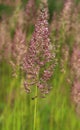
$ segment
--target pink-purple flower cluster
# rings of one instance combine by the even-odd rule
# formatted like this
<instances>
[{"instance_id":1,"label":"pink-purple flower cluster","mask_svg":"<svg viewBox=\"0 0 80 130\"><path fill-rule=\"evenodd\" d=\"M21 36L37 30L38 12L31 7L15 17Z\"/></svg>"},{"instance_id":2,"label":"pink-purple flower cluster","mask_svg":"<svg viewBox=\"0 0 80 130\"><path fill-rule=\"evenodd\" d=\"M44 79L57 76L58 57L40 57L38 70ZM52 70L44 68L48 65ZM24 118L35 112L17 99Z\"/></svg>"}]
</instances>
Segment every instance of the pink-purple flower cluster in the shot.
<instances>
[{"instance_id":1,"label":"pink-purple flower cluster","mask_svg":"<svg viewBox=\"0 0 80 130\"><path fill-rule=\"evenodd\" d=\"M37 85L37 86L41 91L41 92L45 94L48 93L49 87L47 82L51 77L53 73L53 67L54 69L53 60L54 55L51 52L50 48L51 44L49 36L48 21L48 8L46 5L45 7L40 9L36 24L35 25L35 29L31 40L25 57L24 59L24 63L23 65L26 75L26 79L24 84L25 84L26 91L29 92L31 91L30 87L32 86L30 85Z\"/></svg>"}]
</instances>

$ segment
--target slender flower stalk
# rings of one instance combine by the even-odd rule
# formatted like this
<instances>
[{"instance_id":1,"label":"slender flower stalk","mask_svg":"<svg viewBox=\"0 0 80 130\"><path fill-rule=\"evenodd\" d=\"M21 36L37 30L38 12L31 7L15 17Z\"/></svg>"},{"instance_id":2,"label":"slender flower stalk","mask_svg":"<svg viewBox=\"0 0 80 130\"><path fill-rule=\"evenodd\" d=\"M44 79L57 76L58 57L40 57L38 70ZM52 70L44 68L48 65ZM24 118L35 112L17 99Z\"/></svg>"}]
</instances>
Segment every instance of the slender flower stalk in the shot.
<instances>
[{"instance_id":1,"label":"slender flower stalk","mask_svg":"<svg viewBox=\"0 0 80 130\"><path fill-rule=\"evenodd\" d=\"M53 73L54 64L53 63L53 59L55 55L52 54L50 48L51 44L49 36L48 21L48 8L46 4L44 7L41 7L35 26L35 29L29 45L26 55L24 58L24 65L23 63L24 70L26 74L26 79L24 85L27 92L30 92L31 90L31 86L32 86L36 85L41 91L43 94L47 94L50 88L47 82L51 77Z\"/></svg>"}]
</instances>

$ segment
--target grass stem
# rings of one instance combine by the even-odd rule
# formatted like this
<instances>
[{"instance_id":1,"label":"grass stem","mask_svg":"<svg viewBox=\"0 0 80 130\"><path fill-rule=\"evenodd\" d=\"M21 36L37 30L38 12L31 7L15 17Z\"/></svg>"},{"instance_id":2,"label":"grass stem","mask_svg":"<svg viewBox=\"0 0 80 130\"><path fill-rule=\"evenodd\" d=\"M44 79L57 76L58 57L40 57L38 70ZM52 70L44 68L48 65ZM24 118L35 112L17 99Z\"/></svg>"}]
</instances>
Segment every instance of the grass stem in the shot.
<instances>
[{"instance_id":1,"label":"grass stem","mask_svg":"<svg viewBox=\"0 0 80 130\"><path fill-rule=\"evenodd\" d=\"M34 123L33 130L36 130L37 124L37 96L36 98L37 94L37 87L36 85L35 93L34 106Z\"/></svg>"}]
</instances>

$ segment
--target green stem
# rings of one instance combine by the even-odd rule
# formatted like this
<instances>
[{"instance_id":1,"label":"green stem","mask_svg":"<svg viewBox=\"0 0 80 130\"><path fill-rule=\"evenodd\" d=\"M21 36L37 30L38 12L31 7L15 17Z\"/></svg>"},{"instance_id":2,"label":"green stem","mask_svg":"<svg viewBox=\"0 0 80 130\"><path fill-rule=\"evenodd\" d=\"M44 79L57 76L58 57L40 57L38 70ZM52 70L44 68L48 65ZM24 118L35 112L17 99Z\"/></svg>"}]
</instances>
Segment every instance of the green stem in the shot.
<instances>
[{"instance_id":1,"label":"green stem","mask_svg":"<svg viewBox=\"0 0 80 130\"><path fill-rule=\"evenodd\" d=\"M34 123L33 130L36 130L37 122L37 97L36 98L37 95L37 85L35 91L35 95L36 99L35 97L34 102L35 100L34 105Z\"/></svg>"}]
</instances>

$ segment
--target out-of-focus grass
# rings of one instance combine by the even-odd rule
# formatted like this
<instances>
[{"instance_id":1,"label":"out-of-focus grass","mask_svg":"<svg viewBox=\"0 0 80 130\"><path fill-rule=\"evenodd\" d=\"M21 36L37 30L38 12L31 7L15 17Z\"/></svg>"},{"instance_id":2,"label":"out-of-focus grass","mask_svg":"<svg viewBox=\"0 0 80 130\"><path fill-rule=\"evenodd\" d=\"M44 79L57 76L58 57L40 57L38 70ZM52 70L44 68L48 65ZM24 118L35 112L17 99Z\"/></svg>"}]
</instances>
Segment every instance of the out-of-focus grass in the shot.
<instances>
[{"instance_id":1,"label":"out-of-focus grass","mask_svg":"<svg viewBox=\"0 0 80 130\"><path fill-rule=\"evenodd\" d=\"M69 70L66 64L65 65L66 73L62 73L60 70L60 66L59 65L55 68L54 75L52 82L52 86L53 88L49 94L49 95L46 96L46 98L38 98L37 109L37 115L36 119L37 129L35 130L80 130L80 118L75 112L74 106L71 101L70 98L71 87L66 80L66 78L69 74ZM11 72L12 70L10 66L4 61L0 63L0 130L33 130L34 110L34 104L35 100L32 100L32 95L26 93L23 86L23 79L19 78L21 77L14 78L12 77ZM55 2L50 0L49 3L51 14L52 12L52 11L56 9ZM6 7L5 7L5 11L11 11ZM57 57L59 58L59 54ZM3 11L0 13L2 14ZM0 9L2 10L4 10L0 8Z\"/></svg>"}]
</instances>

